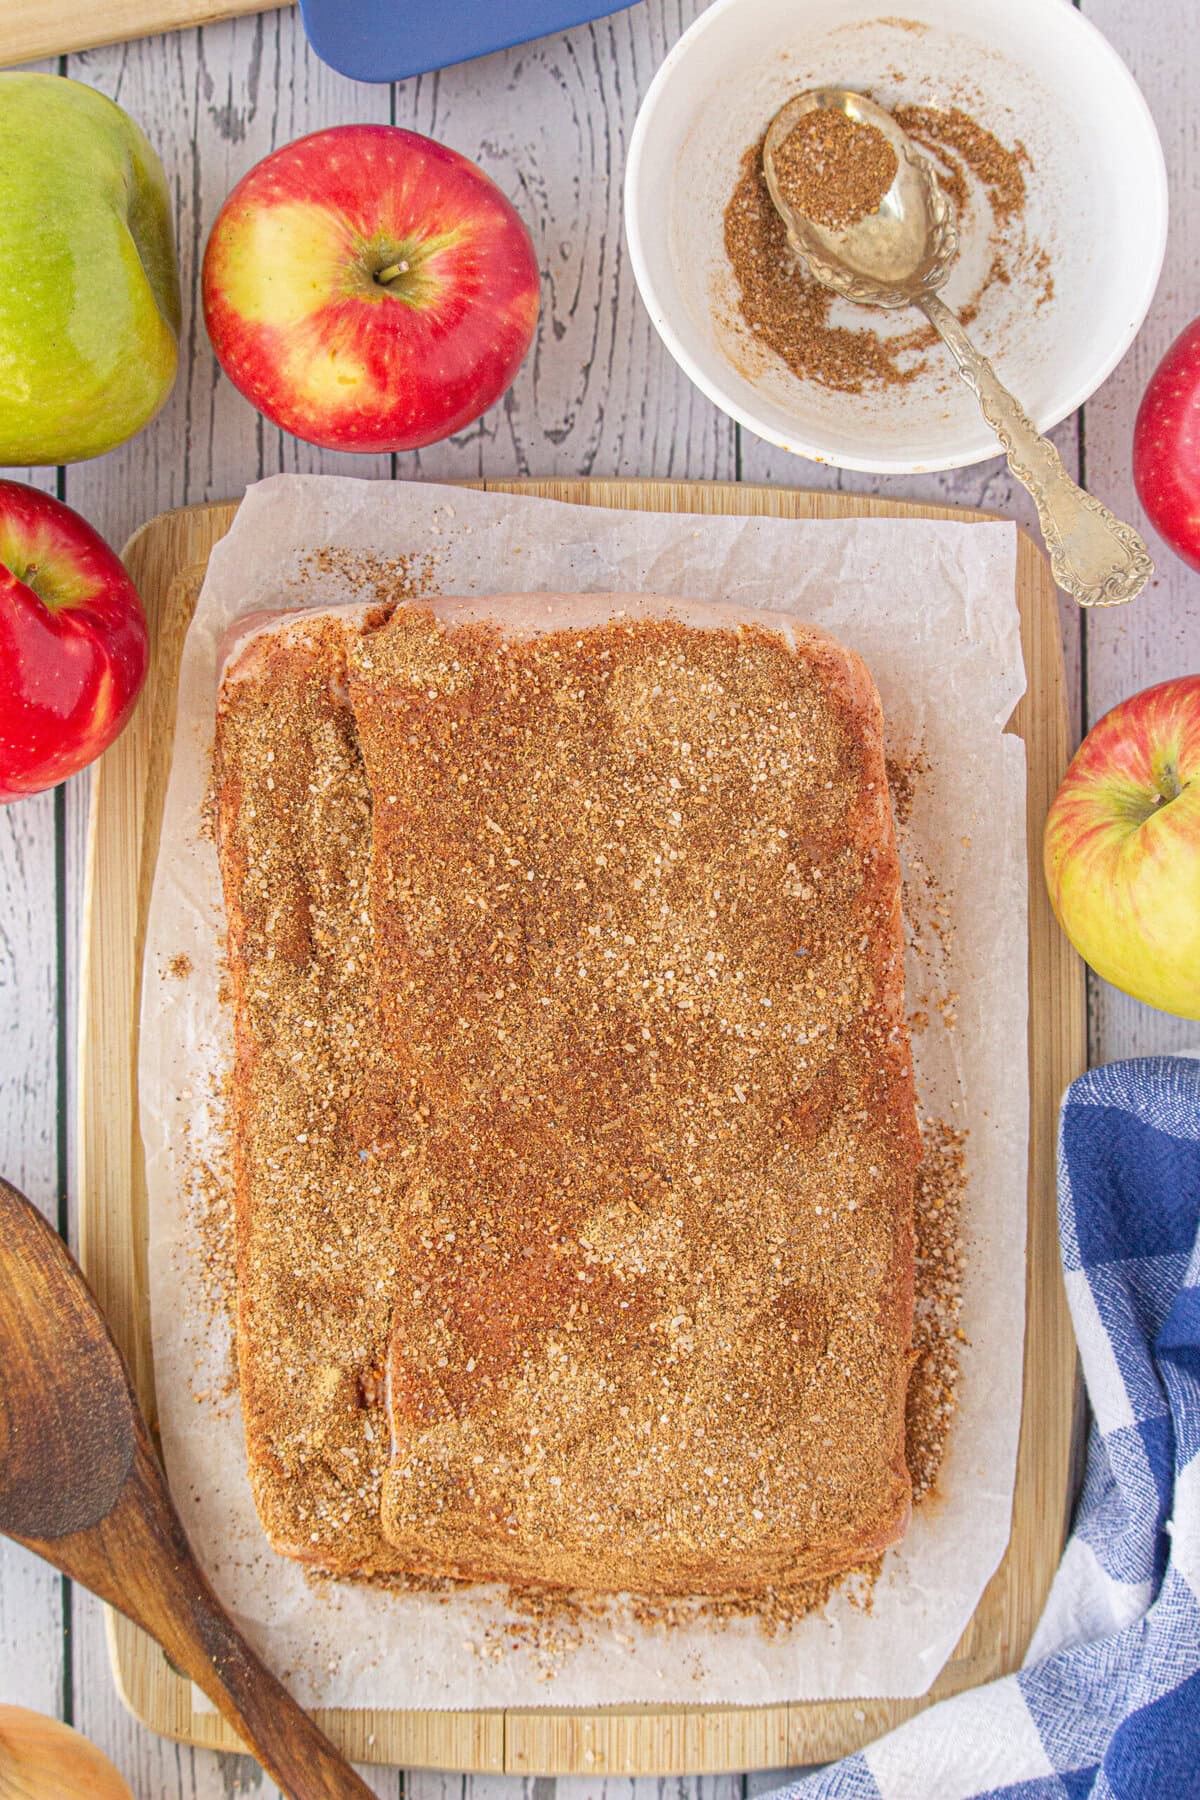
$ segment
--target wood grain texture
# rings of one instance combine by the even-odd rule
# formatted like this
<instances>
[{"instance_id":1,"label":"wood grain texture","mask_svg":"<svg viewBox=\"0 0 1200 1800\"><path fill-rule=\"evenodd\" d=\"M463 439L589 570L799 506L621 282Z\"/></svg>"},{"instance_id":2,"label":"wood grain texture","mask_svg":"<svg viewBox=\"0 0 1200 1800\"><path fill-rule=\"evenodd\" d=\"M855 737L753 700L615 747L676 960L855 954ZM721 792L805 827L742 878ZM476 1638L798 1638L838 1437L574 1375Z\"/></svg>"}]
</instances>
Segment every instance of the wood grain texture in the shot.
<instances>
[{"instance_id":1,"label":"wood grain texture","mask_svg":"<svg viewBox=\"0 0 1200 1800\"><path fill-rule=\"evenodd\" d=\"M141 121L163 160L172 198L184 307L179 380L155 426L107 456L67 468L65 497L119 546L151 512L238 492L250 481L284 470L386 476L392 467L388 457L352 457L316 450L266 424L221 375L204 330L199 295L200 264L205 243L223 199L246 171L279 144L332 123L389 120L390 90L348 83L309 53L297 13L289 11L238 19L215 29L124 44L69 59L69 74L103 91Z\"/></svg>"},{"instance_id":2,"label":"wood grain texture","mask_svg":"<svg viewBox=\"0 0 1200 1800\"><path fill-rule=\"evenodd\" d=\"M405 1800L743 1800L748 1780L737 1776L628 1777L605 1775L590 1777L511 1777L490 1775L468 1776L437 1771L410 1771L405 1777ZM765 1791L761 1783L755 1791Z\"/></svg>"},{"instance_id":3,"label":"wood grain texture","mask_svg":"<svg viewBox=\"0 0 1200 1800\"><path fill-rule=\"evenodd\" d=\"M65 1174L59 1130L59 1077L67 1039L60 1027L61 992L56 898L58 883L57 824L62 804L49 792L19 804L0 807L0 1174L14 1182L57 1226ZM70 1602L66 1585L56 1572L10 1540L0 1540L0 1699L59 1717L65 1700L64 1629ZM4 473L53 493L57 473L52 469L15 469Z\"/></svg>"},{"instance_id":4,"label":"wood grain texture","mask_svg":"<svg viewBox=\"0 0 1200 1800\"><path fill-rule=\"evenodd\" d=\"M65 0L7 0L0 16L0 67L144 36L154 32L177 31L256 10L257 0Z\"/></svg>"},{"instance_id":5,"label":"wood grain texture","mask_svg":"<svg viewBox=\"0 0 1200 1800\"><path fill-rule=\"evenodd\" d=\"M445 443L396 459L401 476L449 479L486 476L654 476L677 478L731 478L735 475L736 427L695 390L663 349L636 292L621 225L621 191L626 148L642 94L670 46L703 7L702 0L654 0L577 30L397 86L395 122L435 135L482 163L510 196L531 228L543 273L542 308L535 346L509 395L492 413Z\"/></svg>"},{"instance_id":6,"label":"wood grain texture","mask_svg":"<svg viewBox=\"0 0 1200 1800\"><path fill-rule=\"evenodd\" d=\"M1163 273L1151 312L1129 353L1087 407L1082 439L1086 480L1144 530L1158 568L1153 583L1133 606L1087 619L1084 718L1089 726L1121 698L1173 675L1200 671L1200 575L1175 556L1150 528L1132 485L1131 449L1134 418L1147 381L1171 341L1200 309L1200 170L1194 101L1198 74L1195 13L1190 7L1133 6L1126 0L1083 0L1083 9L1125 59L1143 89L1159 130L1167 165L1171 224ZM1200 1024L1154 1011L1096 979L1090 983L1090 1050L1092 1061L1200 1046Z\"/></svg>"},{"instance_id":7,"label":"wood grain texture","mask_svg":"<svg viewBox=\"0 0 1200 1800\"><path fill-rule=\"evenodd\" d=\"M151 1390L144 1268L145 1196L136 1129L136 1029L140 952L169 761L179 652L209 546L229 527L233 507L191 508L144 527L125 552L153 620L155 652L146 694L130 728L98 768L90 845L81 1033L79 1193L85 1265L148 1402ZM1053 1140L1057 1094L1083 1063L1082 983L1050 916L1042 883L1031 883L1031 1079L1030 1228L1026 1390L1011 1547L933 1693L950 1693L1015 1665L1042 1603L1065 1530L1074 1384L1074 1349L1059 1276L1053 1195ZM740 1771L838 1754L876 1734L928 1702L868 1701L764 1708L614 1708L595 1711L524 1709L478 1714L322 1712L321 1723L351 1754L428 1766L518 1772L631 1773L667 1769ZM1067 724L1052 593L1044 558L1022 537L1018 549L1018 585L1029 688L1013 721L1029 748L1029 849L1036 854L1042 819L1067 757ZM609 506L802 517L841 517L885 512L945 517L945 511L835 494L814 494L736 484L496 482L488 487ZM192 1711L191 1694L147 1641L118 1619L113 1626L119 1682L133 1709L165 1731L215 1745L229 1741L219 1720Z\"/></svg>"}]
</instances>

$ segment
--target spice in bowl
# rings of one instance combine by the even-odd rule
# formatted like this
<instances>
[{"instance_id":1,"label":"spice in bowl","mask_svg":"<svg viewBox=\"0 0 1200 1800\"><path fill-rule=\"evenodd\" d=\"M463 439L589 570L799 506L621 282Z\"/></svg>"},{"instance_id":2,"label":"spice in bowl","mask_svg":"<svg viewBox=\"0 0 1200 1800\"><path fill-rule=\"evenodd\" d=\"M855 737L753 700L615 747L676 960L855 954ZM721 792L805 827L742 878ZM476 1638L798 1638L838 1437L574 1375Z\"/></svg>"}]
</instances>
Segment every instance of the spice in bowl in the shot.
<instances>
[{"instance_id":1,"label":"spice in bowl","mask_svg":"<svg viewBox=\"0 0 1200 1800\"><path fill-rule=\"evenodd\" d=\"M939 178L960 211L967 205L968 189L964 169L970 171L985 188L995 222L999 227L1023 208L1026 197L1024 169L1030 159L1020 141L1010 151L992 133L959 107L946 108L913 104L896 107L894 117L901 128L939 162Z\"/></svg>"},{"instance_id":2,"label":"spice in bowl","mask_svg":"<svg viewBox=\"0 0 1200 1800\"><path fill-rule=\"evenodd\" d=\"M926 353L938 340L927 323L881 331L867 309L850 308L808 275L788 243L785 226L770 197L763 172L761 140L746 149L723 218L724 245L733 280L732 304L724 321L731 330L730 347L741 360L748 330L756 347L797 376L841 393L856 394L905 385L927 373ZM941 180L968 231L984 233L989 254L979 284L958 310L964 325L974 321L984 294L1023 270L1039 288L1036 306L1053 297L1053 283L1047 251L1026 237L1022 221L1029 157L1020 141L1009 148L963 109L906 104L893 108L897 123L935 160ZM895 174L895 152L882 134L829 108L805 115L775 153L776 177L782 181L781 158L797 171L785 191L794 206L819 224L836 229L876 210ZM841 146L831 138L818 157L803 158L803 140L792 155L792 141L810 118L820 123L843 119L848 129ZM864 166L838 174L843 150ZM892 159L890 173L877 157L879 144ZM863 318L863 327L833 320ZM862 145L858 132L879 143Z\"/></svg>"},{"instance_id":3,"label":"spice in bowl","mask_svg":"<svg viewBox=\"0 0 1200 1800\"><path fill-rule=\"evenodd\" d=\"M870 388L900 385L912 380L922 367L910 355L933 342L932 329L924 325L898 336L881 337L873 328L857 329L832 323L833 294L805 273L788 242L786 228L771 199L762 169L762 141L750 146L742 157L738 181L724 213L724 244L736 285L736 319L765 351L773 353L795 375L845 393L856 394Z\"/></svg>"},{"instance_id":4,"label":"spice in bowl","mask_svg":"<svg viewBox=\"0 0 1200 1800\"><path fill-rule=\"evenodd\" d=\"M830 229L843 229L878 211L895 178L898 165L895 149L875 126L853 119L838 108L818 108L804 114L775 151L774 162L777 182L784 198L792 208L817 224Z\"/></svg>"}]
</instances>

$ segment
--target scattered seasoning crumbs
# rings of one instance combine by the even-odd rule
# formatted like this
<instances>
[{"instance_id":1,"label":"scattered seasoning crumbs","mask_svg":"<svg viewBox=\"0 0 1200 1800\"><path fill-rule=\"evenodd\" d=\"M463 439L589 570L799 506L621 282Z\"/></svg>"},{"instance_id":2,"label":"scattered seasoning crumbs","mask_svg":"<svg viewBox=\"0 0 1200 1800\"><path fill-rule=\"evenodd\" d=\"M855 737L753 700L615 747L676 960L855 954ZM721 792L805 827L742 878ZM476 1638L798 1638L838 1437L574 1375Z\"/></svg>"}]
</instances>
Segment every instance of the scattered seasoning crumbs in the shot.
<instances>
[{"instance_id":1,"label":"scattered seasoning crumbs","mask_svg":"<svg viewBox=\"0 0 1200 1800\"><path fill-rule=\"evenodd\" d=\"M437 551L414 552L388 557L369 552L357 552L341 548L321 547L304 557L305 572L318 577L334 576L347 581L357 589L370 590L374 601L393 604L431 594L437 591L437 570L440 558Z\"/></svg>"},{"instance_id":2,"label":"scattered seasoning crumbs","mask_svg":"<svg viewBox=\"0 0 1200 1800\"><path fill-rule=\"evenodd\" d=\"M860 327L831 324L835 297L807 274L788 243L785 227L770 198L762 168L762 139L746 149L723 220L724 244L734 280L737 321L796 376L848 394L905 385L927 372L925 354L938 340L926 323L882 337L871 323ZM973 323L984 295L994 286L1010 284L1014 256L1039 279L1039 305L1054 297L1047 254L1039 246L1028 246L1018 228L1027 198L1025 172L1031 165L1023 143L1008 147L963 109L913 105L894 108L894 117L935 160L940 178L962 217L970 202L969 174L980 184L991 211L992 258L984 278L959 313L964 325Z\"/></svg>"},{"instance_id":3,"label":"scattered seasoning crumbs","mask_svg":"<svg viewBox=\"0 0 1200 1800\"><path fill-rule=\"evenodd\" d=\"M896 121L911 138L939 159L939 174L960 212L967 201L967 186L962 173L963 164L981 182L987 194L996 226L1001 226L1023 210L1027 196L1024 170L1032 165L1024 146L1018 139L1010 150L991 132L959 107L946 109L924 105L901 105L894 110Z\"/></svg>"},{"instance_id":4,"label":"scattered seasoning crumbs","mask_svg":"<svg viewBox=\"0 0 1200 1800\"><path fill-rule=\"evenodd\" d=\"M915 1272L914 1365L909 1384L906 1413L906 1450L916 1506L933 1492L957 1405L958 1351L964 1337L960 1327L963 1253L962 1210L967 1181L965 1145L967 1134L944 1121L924 1121L925 1156L918 1170L914 1202Z\"/></svg>"},{"instance_id":5,"label":"scattered seasoning crumbs","mask_svg":"<svg viewBox=\"0 0 1200 1800\"><path fill-rule=\"evenodd\" d=\"M912 751L906 754L889 754L886 759L886 768L890 797L897 827L902 828L909 823L919 788L930 767L928 759L922 751Z\"/></svg>"},{"instance_id":6,"label":"scattered seasoning crumbs","mask_svg":"<svg viewBox=\"0 0 1200 1800\"><path fill-rule=\"evenodd\" d=\"M792 373L845 393L858 393L869 387L903 385L919 375L924 364L903 359L935 342L930 327L925 325L885 340L873 330L831 325L834 296L804 271L789 245L784 224L771 199L762 168L761 139L744 152L736 186L723 215L724 245L736 284L738 316L762 346L780 358Z\"/></svg>"}]
</instances>

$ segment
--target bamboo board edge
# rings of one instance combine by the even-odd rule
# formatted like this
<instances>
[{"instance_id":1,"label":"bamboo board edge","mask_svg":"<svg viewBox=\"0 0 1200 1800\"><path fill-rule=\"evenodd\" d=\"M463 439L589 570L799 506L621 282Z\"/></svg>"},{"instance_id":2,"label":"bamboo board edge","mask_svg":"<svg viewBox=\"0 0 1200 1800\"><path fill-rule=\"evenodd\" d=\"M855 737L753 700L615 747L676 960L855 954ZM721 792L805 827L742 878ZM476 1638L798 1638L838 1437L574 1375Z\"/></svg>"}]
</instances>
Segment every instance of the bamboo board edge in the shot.
<instances>
[{"instance_id":1,"label":"bamboo board edge","mask_svg":"<svg viewBox=\"0 0 1200 1800\"><path fill-rule=\"evenodd\" d=\"M262 0L85 0L63 5L60 0L6 0L0 25L0 68L91 50L111 44L201 26L266 10ZM279 0L280 4L293 4L295 0Z\"/></svg>"}]
</instances>

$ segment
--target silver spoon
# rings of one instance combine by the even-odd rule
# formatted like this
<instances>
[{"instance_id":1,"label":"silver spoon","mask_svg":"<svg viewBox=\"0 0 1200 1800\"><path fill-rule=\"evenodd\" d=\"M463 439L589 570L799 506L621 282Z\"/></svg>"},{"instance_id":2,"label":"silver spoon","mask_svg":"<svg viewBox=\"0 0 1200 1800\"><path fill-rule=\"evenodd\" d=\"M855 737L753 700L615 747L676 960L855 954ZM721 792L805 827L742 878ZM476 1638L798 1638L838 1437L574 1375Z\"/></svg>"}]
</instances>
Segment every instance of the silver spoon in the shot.
<instances>
[{"instance_id":1,"label":"silver spoon","mask_svg":"<svg viewBox=\"0 0 1200 1800\"><path fill-rule=\"evenodd\" d=\"M814 89L787 102L774 117L764 143L763 166L769 193L786 226L789 243L816 279L850 301L890 308L917 306L942 337L1006 452L1009 466L1033 497L1057 584L1084 606L1121 604L1139 593L1154 571L1143 538L1069 478L1055 446L1039 433L1019 402L1001 385L987 359L973 345L959 319L936 292L946 281L959 248L954 204L941 188L934 165L920 153L890 113L863 95L841 88ZM897 173L877 211L844 226L826 227L796 210L780 190L775 161L776 152L804 114L819 108L841 109L850 119L876 128L889 140L897 154Z\"/></svg>"}]
</instances>

